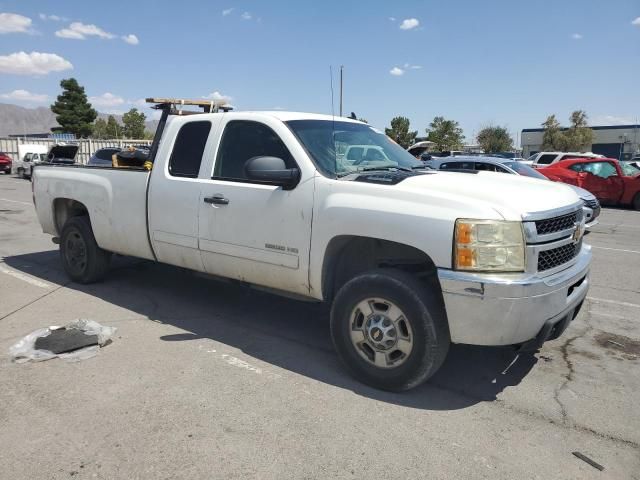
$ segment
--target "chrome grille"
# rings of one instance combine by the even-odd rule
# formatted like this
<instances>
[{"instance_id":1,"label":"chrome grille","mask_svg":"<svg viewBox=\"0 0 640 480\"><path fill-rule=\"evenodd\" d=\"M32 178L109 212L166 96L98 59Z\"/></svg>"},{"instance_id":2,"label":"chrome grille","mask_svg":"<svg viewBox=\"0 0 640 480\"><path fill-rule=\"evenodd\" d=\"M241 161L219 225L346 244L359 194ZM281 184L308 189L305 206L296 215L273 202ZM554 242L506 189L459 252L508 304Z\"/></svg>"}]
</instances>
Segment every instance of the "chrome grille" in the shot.
<instances>
[{"instance_id":1,"label":"chrome grille","mask_svg":"<svg viewBox=\"0 0 640 480\"><path fill-rule=\"evenodd\" d=\"M581 249L582 241L568 244L556 248L539 252L538 257L538 271L540 272L554 268L568 262L577 256Z\"/></svg>"},{"instance_id":2,"label":"chrome grille","mask_svg":"<svg viewBox=\"0 0 640 480\"><path fill-rule=\"evenodd\" d=\"M542 235L549 234L570 229L579 221L578 216L578 211L568 214L548 219L540 220L535 222L537 234Z\"/></svg>"}]
</instances>

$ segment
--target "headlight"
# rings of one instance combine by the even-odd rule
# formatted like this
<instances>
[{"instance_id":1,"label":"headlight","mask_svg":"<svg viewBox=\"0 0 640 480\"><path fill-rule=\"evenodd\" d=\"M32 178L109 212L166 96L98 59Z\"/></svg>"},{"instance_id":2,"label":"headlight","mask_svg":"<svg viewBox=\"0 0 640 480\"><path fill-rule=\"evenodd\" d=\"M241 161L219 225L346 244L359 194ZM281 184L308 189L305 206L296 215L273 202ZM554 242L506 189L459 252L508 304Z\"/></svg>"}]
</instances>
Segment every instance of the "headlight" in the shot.
<instances>
[{"instance_id":1,"label":"headlight","mask_svg":"<svg viewBox=\"0 0 640 480\"><path fill-rule=\"evenodd\" d=\"M524 271L525 265L524 240L521 222L462 219L458 219L455 224L454 249L454 268L458 270L504 272Z\"/></svg>"}]
</instances>

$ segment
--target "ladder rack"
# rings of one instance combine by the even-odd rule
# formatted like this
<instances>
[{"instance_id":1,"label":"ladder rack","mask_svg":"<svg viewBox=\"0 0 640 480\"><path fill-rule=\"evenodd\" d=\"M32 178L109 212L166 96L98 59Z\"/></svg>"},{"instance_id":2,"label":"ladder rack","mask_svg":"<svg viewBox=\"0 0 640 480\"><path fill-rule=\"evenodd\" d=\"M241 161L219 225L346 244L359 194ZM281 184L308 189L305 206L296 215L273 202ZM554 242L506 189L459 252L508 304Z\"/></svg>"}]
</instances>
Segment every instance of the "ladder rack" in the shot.
<instances>
[{"instance_id":1,"label":"ladder rack","mask_svg":"<svg viewBox=\"0 0 640 480\"><path fill-rule=\"evenodd\" d=\"M153 162L157 153L160 140L162 135L169 115L189 115L207 113L228 112L234 108L228 104L226 100L208 100L202 99L196 100L173 98L155 97L145 98L146 103L154 104L151 108L163 111L152 143L149 156L149 160ZM183 110L183 106L196 106L201 108L202 112L190 110Z\"/></svg>"}]
</instances>

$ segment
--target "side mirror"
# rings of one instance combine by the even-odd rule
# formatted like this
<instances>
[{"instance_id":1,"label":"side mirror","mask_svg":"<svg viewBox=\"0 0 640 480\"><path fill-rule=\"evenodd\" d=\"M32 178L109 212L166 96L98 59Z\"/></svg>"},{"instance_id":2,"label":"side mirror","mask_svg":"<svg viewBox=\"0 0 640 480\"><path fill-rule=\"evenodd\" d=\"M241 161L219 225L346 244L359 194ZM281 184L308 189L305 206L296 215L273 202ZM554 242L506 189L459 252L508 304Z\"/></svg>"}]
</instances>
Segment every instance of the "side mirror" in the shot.
<instances>
[{"instance_id":1,"label":"side mirror","mask_svg":"<svg viewBox=\"0 0 640 480\"><path fill-rule=\"evenodd\" d=\"M277 157L267 156L262 156L249 159L245 164L244 168L246 177L251 180L259 181L281 186L285 189L291 189L295 187L299 181L300 177L300 170L297 168L287 168L283 159Z\"/></svg>"}]
</instances>

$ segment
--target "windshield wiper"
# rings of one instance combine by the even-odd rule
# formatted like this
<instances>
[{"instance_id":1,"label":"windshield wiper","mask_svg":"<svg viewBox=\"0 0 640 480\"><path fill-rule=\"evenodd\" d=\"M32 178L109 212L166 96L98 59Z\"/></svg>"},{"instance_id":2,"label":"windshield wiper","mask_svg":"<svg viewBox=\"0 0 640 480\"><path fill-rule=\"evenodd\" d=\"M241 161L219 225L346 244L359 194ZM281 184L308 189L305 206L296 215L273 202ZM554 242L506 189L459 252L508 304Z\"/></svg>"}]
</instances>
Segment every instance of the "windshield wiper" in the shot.
<instances>
[{"instance_id":1,"label":"windshield wiper","mask_svg":"<svg viewBox=\"0 0 640 480\"><path fill-rule=\"evenodd\" d=\"M357 172L376 171L387 171L396 170L410 172L412 171L412 169L407 167L397 166L379 166L377 167L365 167L361 169L357 170Z\"/></svg>"}]
</instances>

